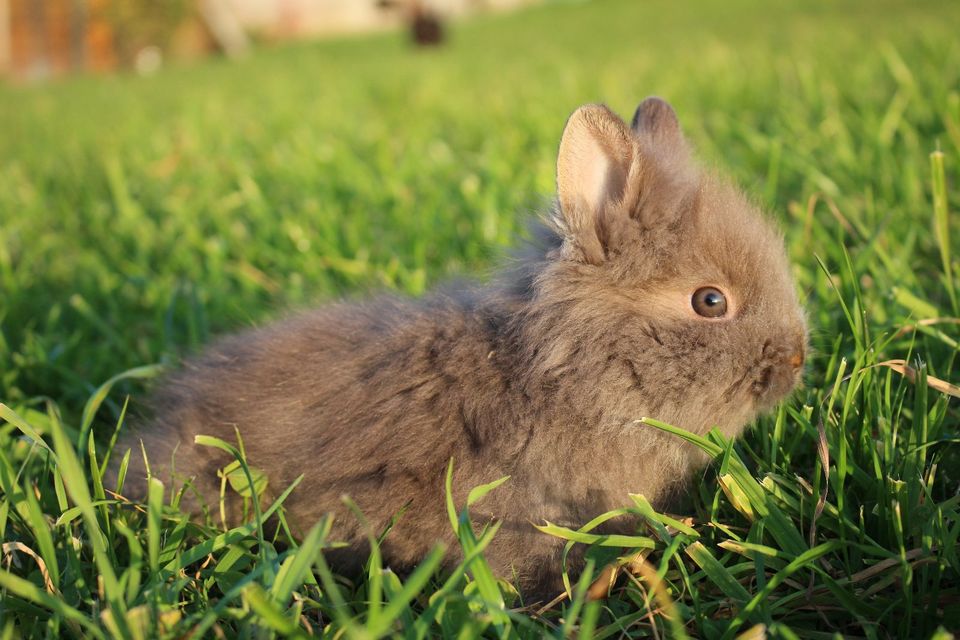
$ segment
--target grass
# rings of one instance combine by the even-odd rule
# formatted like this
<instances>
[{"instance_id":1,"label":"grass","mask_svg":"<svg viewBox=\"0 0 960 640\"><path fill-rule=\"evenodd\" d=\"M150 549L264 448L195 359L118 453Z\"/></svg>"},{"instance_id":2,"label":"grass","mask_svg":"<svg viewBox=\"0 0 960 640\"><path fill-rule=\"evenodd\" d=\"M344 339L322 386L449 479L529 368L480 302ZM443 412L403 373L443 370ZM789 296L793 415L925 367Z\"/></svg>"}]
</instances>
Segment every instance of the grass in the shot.
<instances>
[{"instance_id":1,"label":"grass","mask_svg":"<svg viewBox=\"0 0 960 640\"><path fill-rule=\"evenodd\" d=\"M449 47L415 52L397 35L282 47L233 63L215 60L149 77L78 78L39 87L0 86L0 474L3 551L0 572L0 637L252 637L320 635L332 637L623 637L944 638L960 627L960 430L950 382L960 380L956 232L960 151L960 4L939 2L716 2L565 2L455 26ZM482 551L496 531L469 527L469 505L447 505L468 561L454 574L436 573L437 553L406 577L384 569L375 545L364 580L333 576L319 551L335 543L324 521L300 542L266 537L256 521L231 531L183 519L170 488L154 484L147 505L120 508L99 482L113 436L146 393L157 368L228 330L266 321L287 309L382 287L416 294L450 274L483 273L553 189L554 153L564 119L579 103L603 100L625 115L652 92L670 98L703 157L730 173L781 221L811 322L814 351L801 392L734 444L713 436L696 442L717 459L693 488L680 516L658 515L641 496L623 500L646 523L636 536L610 540L557 527L550 533L628 559L633 570L605 600L587 601L590 576L571 584L572 598L540 613L523 608L483 563ZM237 488L257 481L238 452ZM262 504L262 517L281 512L276 504ZM652 420L647 426L690 435Z\"/></svg>"}]
</instances>

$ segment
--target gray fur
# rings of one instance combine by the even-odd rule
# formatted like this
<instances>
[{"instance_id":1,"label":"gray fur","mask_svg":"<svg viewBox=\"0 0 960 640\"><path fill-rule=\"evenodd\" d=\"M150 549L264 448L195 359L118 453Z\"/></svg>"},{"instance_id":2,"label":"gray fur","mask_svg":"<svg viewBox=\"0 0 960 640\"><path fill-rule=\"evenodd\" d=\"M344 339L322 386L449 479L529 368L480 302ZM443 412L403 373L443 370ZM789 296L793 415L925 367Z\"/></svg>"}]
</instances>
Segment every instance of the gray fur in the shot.
<instances>
[{"instance_id":1,"label":"gray fur","mask_svg":"<svg viewBox=\"0 0 960 640\"><path fill-rule=\"evenodd\" d=\"M539 238L489 285L442 289L418 300L384 296L362 303L338 303L225 339L172 375L152 398L154 421L125 437L125 447L143 440L154 474L170 484L172 458L177 476L192 478L202 497L185 503L193 511L219 500L217 470L230 460L218 451L192 444L197 433L234 441L234 427L242 434L250 464L268 473L270 496L279 493L301 473L306 478L285 503L289 521L301 534L326 512L335 513L335 536L351 545L332 560L343 571L363 562L364 533L339 499L349 493L377 530L405 505L408 509L383 545L384 558L396 568L413 566L438 539L456 548L444 507L443 478L448 459L455 458L455 498L461 506L470 487L510 474L511 479L476 506L480 519L500 519L505 524L487 553L496 571L538 594L557 586L559 542L531 527L546 520L573 527L628 501L627 493L641 493L659 503L705 459L690 446L635 421L648 415L702 434L713 426L734 437L758 414L786 396L798 381L807 335L779 234L735 188L692 163L673 111L663 100L647 99L629 127L603 106L583 107L570 118L561 147L560 203L535 233ZM689 308L689 293L700 286L722 284L737 302L736 316L722 322L696 317ZM584 200L576 176L600 152L615 172ZM124 493L133 498L145 495L145 472L137 445Z\"/></svg>"}]
</instances>

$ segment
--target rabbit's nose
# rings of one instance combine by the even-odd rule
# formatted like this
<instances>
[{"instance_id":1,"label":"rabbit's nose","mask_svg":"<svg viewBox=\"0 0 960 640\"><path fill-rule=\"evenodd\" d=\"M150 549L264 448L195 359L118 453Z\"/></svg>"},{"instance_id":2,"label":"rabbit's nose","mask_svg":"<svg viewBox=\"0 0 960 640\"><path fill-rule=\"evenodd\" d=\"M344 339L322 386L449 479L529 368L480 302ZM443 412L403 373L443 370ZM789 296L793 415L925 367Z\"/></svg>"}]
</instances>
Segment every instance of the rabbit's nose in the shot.
<instances>
[{"instance_id":1,"label":"rabbit's nose","mask_svg":"<svg viewBox=\"0 0 960 640\"><path fill-rule=\"evenodd\" d=\"M790 355L787 361L789 365L795 369L800 369L803 365L805 361L805 349L802 342Z\"/></svg>"}]
</instances>

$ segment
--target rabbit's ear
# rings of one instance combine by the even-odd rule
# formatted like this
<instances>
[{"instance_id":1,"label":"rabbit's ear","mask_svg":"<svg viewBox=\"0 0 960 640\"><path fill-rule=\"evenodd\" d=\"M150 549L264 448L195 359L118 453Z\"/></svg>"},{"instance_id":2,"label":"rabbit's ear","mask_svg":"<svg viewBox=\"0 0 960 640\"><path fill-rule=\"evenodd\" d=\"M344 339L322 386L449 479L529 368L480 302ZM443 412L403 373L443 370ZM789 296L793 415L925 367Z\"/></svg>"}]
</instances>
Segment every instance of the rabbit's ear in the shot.
<instances>
[{"instance_id":1,"label":"rabbit's ear","mask_svg":"<svg viewBox=\"0 0 960 640\"><path fill-rule=\"evenodd\" d=\"M675 149L679 151L685 148L685 142L676 113L669 103L658 97L653 96L647 98L638 106L631 123L631 127L635 133L656 144Z\"/></svg>"},{"instance_id":2,"label":"rabbit's ear","mask_svg":"<svg viewBox=\"0 0 960 640\"><path fill-rule=\"evenodd\" d=\"M572 242L584 260L593 264L600 264L604 259L603 230L605 212L624 199L630 173L636 157L636 143L628 126L615 114L604 105L586 105L576 110L568 120L560 144L557 166L558 197L568 242Z\"/></svg>"}]
</instances>

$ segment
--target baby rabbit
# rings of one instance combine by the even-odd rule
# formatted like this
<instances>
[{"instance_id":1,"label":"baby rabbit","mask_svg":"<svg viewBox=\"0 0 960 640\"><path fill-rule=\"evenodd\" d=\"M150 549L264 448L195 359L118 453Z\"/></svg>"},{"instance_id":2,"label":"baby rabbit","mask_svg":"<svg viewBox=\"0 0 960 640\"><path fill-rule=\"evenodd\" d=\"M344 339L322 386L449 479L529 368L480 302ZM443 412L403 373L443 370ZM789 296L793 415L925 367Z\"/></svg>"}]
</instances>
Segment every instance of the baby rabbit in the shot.
<instances>
[{"instance_id":1,"label":"baby rabbit","mask_svg":"<svg viewBox=\"0 0 960 640\"><path fill-rule=\"evenodd\" d=\"M289 523L302 534L325 513L335 513L334 537L350 545L328 558L341 572L357 568L365 559L365 532L340 499L349 493L377 532L404 506L408 508L382 544L385 561L395 568L414 566L439 539L456 548L445 509L444 476L449 459L455 458L455 501L461 506L470 488L509 474L510 480L478 503L474 519L503 521L486 555L496 571L529 592L543 594L558 585L560 541L533 529L545 520L573 527L627 502L629 492L640 493L659 504L705 459L694 447L636 421L647 415L701 434L716 425L730 437L795 388L805 358L806 330L780 235L735 187L696 168L672 107L659 98L649 98L639 105L630 126L601 104L581 107L568 119L560 144L557 166L558 199L548 220L537 228L537 243L489 285L442 289L416 301L387 295L366 302L335 304L223 340L168 379L153 398L153 422L126 436L120 449L133 447L124 495L143 497L146 473L138 443L142 438L152 473L173 487L190 477L198 495L184 497L187 508L198 512L203 501L216 510L221 482L216 472L232 460L219 450L194 444L194 435L205 434L235 442L235 427L242 436L249 464L268 475L268 497L275 496L303 473L304 479L284 503Z\"/></svg>"}]
</instances>

